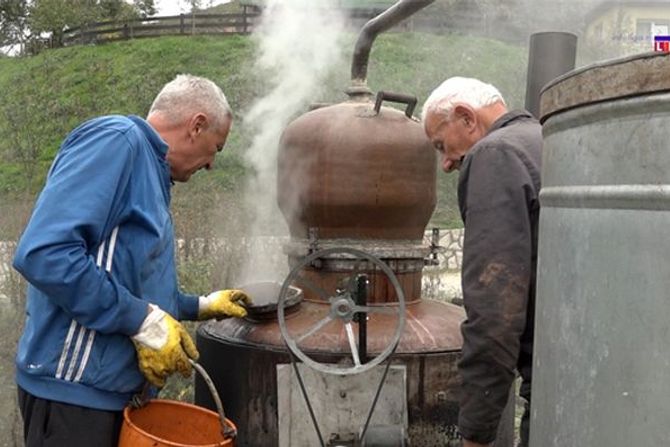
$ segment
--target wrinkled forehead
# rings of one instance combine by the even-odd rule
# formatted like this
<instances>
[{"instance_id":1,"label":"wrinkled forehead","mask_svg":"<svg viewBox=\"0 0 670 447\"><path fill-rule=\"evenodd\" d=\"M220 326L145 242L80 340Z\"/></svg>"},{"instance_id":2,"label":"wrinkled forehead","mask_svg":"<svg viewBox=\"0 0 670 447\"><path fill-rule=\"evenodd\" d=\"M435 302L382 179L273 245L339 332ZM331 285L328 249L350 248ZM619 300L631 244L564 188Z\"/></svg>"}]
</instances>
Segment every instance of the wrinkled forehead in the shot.
<instances>
[{"instance_id":1,"label":"wrinkled forehead","mask_svg":"<svg viewBox=\"0 0 670 447\"><path fill-rule=\"evenodd\" d=\"M447 122L448 116L444 111L437 109L433 109L429 111L424 119L424 129L428 135L432 135L439 131L441 126Z\"/></svg>"}]
</instances>

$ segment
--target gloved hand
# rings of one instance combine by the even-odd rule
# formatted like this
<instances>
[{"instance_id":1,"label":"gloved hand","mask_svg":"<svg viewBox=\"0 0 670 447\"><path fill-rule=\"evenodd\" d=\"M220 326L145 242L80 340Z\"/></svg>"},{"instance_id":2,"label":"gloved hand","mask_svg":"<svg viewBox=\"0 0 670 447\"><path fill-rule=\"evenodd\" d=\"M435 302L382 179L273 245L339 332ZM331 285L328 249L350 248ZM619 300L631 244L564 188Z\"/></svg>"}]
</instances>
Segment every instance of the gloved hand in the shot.
<instances>
[{"instance_id":1,"label":"gloved hand","mask_svg":"<svg viewBox=\"0 0 670 447\"><path fill-rule=\"evenodd\" d=\"M193 341L184 327L175 319L155 305L149 305L151 309L141 326L138 333L132 338L136 348L140 370L149 382L160 388L164 386L168 376L175 372L180 372L185 378L191 374L192 367L188 359L198 360L199 354Z\"/></svg>"},{"instance_id":2,"label":"gloved hand","mask_svg":"<svg viewBox=\"0 0 670 447\"><path fill-rule=\"evenodd\" d=\"M239 303L241 302L247 305L251 305L251 299L247 294L240 290L220 290L199 298L199 305L198 320L204 320L214 318L221 319L229 316L240 318L247 316L247 310Z\"/></svg>"}]
</instances>

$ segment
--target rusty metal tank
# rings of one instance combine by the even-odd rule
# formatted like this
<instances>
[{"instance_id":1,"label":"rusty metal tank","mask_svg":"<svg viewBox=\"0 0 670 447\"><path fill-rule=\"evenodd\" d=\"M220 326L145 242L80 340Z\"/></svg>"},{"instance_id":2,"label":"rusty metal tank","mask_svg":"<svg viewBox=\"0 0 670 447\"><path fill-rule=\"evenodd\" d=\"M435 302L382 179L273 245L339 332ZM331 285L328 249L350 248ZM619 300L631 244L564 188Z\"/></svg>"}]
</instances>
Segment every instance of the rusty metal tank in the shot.
<instances>
[{"instance_id":1,"label":"rusty metal tank","mask_svg":"<svg viewBox=\"0 0 670 447\"><path fill-rule=\"evenodd\" d=\"M667 145L670 138L670 54L664 53L644 53L625 58L603 61L571 72L546 85L541 98L544 145L541 202L536 323L537 327L533 376L533 404L530 445L551 447L575 445L593 446L670 445L670 432L667 421L667 384L670 378L667 352L670 339L668 328L670 276L670 152Z\"/></svg>"},{"instance_id":2,"label":"rusty metal tank","mask_svg":"<svg viewBox=\"0 0 670 447\"><path fill-rule=\"evenodd\" d=\"M423 240L425 228L435 207L436 193L436 156L419 122L411 115L417 99L401 94L380 93L375 101L365 83L368 55L375 36L433 0L402 0L365 26L356 46L348 102L313 109L289 124L281 139L278 161L278 202L289 226L291 239L284 249L293 268L314 251L335 247L355 248L383 260L397 277L406 301L404 330L391 361L406 366L406 394L411 445L432 446L460 446L457 428L459 378L457 368L462 342L459 326L464 317L463 309L448 303L423 299L421 295L422 270L432 250ZM278 446L277 365L290 363L291 359L281 335L273 302L262 303L245 319L232 319L204 324L198 330L197 341L202 363L216 383L225 405L227 417L236 422L239 430L237 446ZM288 301L286 324L293 327L313 327L322 317L324 305L314 290L331 289L357 269L349 260L326 257L305 267L301 273L312 286L304 288ZM325 327L303 344L303 349L323 363L338 363L350 353L341 328ZM395 307L398 298L387 277L374 271L367 271L369 278L368 304ZM388 341L383 329L390 324L385 314L371 314L368 318L368 350L371 356L381 351ZM196 379L196 403L214 408L204 383ZM513 428L504 422L497 446L512 446ZM386 101L405 103L403 111L381 105Z\"/></svg>"}]
</instances>

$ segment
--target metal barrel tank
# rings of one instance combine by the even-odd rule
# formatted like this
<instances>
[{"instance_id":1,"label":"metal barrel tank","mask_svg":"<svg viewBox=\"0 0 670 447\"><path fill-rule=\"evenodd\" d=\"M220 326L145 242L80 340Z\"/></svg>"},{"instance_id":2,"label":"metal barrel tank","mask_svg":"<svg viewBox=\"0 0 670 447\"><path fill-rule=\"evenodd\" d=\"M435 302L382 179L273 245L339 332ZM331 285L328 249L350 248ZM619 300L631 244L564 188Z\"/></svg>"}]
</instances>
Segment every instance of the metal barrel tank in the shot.
<instances>
[{"instance_id":1,"label":"metal barrel tank","mask_svg":"<svg viewBox=\"0 0 670 447\"><path fill-rule=\"evenodd\" d=\"M670 299L670 54L648 53L629 58L607 61L568 73L544 88L541 98L544 143L539 240L538 281L530 443L534 446L595 446L670 445L667 385L670 381Z\"/></svg>"},{"instance_id":2,"label":"metal barrel tank","mask_svg":"<svg viewBox=\"0 0 670 447\"><path fill-rule=\"evenodd\" d=\"M295 266L316 250L337 247L355 248L383 260L397 277L406 301L404 330L392 359L394 363L405 366L409 439L413 446L460 446L457 428L459 378L457 368L462 342L459 325L464 318L463 309L447 303L423 299L421 295L422 270L432 250L423 241L424 231L436 204L436 156L418 121L411 115L417 99L402 94L380 93L375 101L366 84L367 63L371 45L376 35L434 0L401 0L384 13L366 24L356 44L352 66L352 84L347 91L351 99L345 102L315 109L297 118L283 131L278 158L278 203L288 223L291 237L285 249L291 266ZM201 325L197 332L197 344L201 354L200 362L210 374L221 395L227 416L238 425L237 446L277 447L279 426L277 366L291 361L276 318L276 303L258 303L262 309L245 319L232 319ZM286 323L293 326L313 327L320 321L324 306L313 294L313 289L333 287L358 268L345 260L332 257L304 268L304 275L317 287L303 289L287 310ZM302 348L322 363L337 363L351 355L339 329L327 326L306 340ZM396 306L398 300L386 276L371 272L368 300L371 306ZM367 322L367 345L370 356L381 351L389 335L379 335L388 324L383 315L369 314ZM501 427L498 446L511 447L513 434L510 412ZM203 382L196 377L196 403L212 408L214 404ZM404 103L404 111L382 105L385 100Z\"/></svg>"}]
</instances>

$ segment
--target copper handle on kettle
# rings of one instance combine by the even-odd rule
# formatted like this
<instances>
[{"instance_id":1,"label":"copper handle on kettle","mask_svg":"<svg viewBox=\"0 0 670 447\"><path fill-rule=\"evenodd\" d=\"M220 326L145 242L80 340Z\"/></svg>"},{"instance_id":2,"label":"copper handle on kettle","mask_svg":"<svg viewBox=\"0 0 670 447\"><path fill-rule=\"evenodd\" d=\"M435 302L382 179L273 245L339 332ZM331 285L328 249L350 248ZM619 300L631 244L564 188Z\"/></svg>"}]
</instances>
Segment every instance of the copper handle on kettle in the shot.
<instances>
[{"instance_id":1,"label":"copper handle on kettle","mask_svg":"<svg viewBox=\"0 0 670 447\"><path fill-rule=\"evenodd\" d=\"M415 108L417 103L417 99L415 96L397 93L383 91L379 91L377 94L375 103L374 107L375 113L379 113L383 100L399 103L406 104L407 106L405 113L406 116L411 119Z\"/></svg>"}]
</instances>

